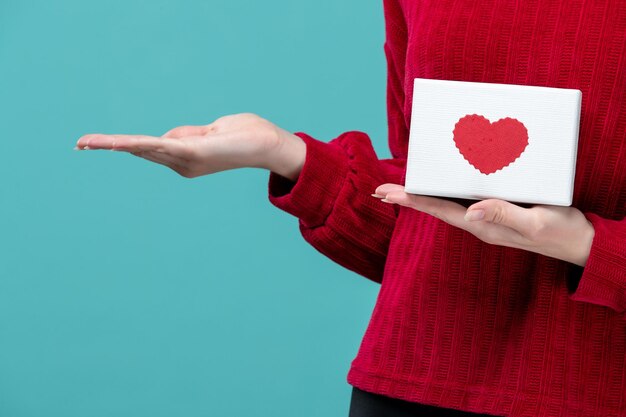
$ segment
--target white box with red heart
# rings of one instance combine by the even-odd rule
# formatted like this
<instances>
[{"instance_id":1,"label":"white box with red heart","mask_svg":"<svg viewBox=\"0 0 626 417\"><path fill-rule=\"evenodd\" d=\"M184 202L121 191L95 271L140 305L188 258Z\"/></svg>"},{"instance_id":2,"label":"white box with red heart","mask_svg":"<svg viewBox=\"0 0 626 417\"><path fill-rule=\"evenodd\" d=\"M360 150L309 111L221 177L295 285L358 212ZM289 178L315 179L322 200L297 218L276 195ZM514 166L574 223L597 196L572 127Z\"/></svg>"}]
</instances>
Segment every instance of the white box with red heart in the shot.
<instances>
[{"instance_id":1,"label":"white box with red heart","mask_svg":"<svg viewBox=\"0 0 626 417\"><path fill-rule=\"evenodd\" d=\"M415 78L405 188L408 193L457 198L478 199L496 198L515 202L569 206L572 202L582 95L581 90L505 84L436 80Z\"/></svg>"}]
</instances>

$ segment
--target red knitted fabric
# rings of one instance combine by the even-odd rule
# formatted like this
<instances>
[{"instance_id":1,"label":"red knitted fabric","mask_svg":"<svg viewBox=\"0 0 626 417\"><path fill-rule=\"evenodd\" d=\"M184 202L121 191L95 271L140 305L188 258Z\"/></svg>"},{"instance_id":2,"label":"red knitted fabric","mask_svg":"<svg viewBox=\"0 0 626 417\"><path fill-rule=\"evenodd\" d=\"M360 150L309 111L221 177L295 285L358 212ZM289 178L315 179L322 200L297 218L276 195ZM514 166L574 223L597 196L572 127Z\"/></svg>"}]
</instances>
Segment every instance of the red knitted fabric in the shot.
<instances>
[{"instance_id":1,"label":"red knitted fabric","mask_svg":"<svg viewBox=\"0 0 626 417\"><path fill-rule=\"evenodd\" d=\"M269 180L269 199L274 205L298 217L302 236L315 248L339 264L382 285L366 334L347 377L349 383L362 389L410 401L503 416L626 416L626 105L626 5L625 1L585 0L385 0L386 38L384 49L388 64L388 104L389 144L394 160L378 160L367 134L351 130L327 143L298 132L307 145L306 162L296 183L271 172ZM414 77L572 88L583 91L582 114L574 203L592 223L596 231L586 268L529 252L490 245L435 218L413 210L383 203L369 195L385 182L404 183Z\"/></svg>"}]
</instances>

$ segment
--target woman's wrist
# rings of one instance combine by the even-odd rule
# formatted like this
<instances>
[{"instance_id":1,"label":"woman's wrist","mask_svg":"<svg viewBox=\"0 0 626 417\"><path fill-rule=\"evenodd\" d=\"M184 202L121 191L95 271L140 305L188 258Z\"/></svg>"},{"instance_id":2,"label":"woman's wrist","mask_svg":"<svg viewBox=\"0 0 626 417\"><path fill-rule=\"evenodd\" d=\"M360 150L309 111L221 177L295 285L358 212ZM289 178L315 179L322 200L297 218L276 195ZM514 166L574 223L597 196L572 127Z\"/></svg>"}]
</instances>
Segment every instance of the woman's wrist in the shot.
<instances>
[{"instance_id":1,"label":"woman's wrist","mask_svg":"<svg viewBox=\"0 0 626 417\"><path fill-rule=\"evenodd\" d=\"M571 251L574 255L570 261L571 262L579 266L584 267L586 264L590 254L593 241L595 234L595 230L591 222L587 220L587 224L581 228L580 238L575 244L570 246Z\"/></svg>"},{"instance_id":2,"label":"woman's wrist","mask_svg":"<svg viewBox=\"0 0 626 417\"><path fill-rule=\"evenodd\" d=\"M289 132L277 127L279 140L276 147L270 154L267 161L266 168L292 181L296 181L301 171L305 161L306 153L306 145L301 138Z\"/></svg>"},{"instance_id":3,"label":"woman's wrist","mask_svg":"<svg viewBox=\"0 0 626 417\"><path fill-rule=\"evenodd\" d=\"M569 233L562 234L552 231L548 238L536 246L534 251L541 254L568 262L584 268L590 255L592 245L595 234L595 230L592 224L586 219L582 213L577 210L577 219L568 218L566 224L562 227L570 227Z\"/></svg>"}]
</instances>

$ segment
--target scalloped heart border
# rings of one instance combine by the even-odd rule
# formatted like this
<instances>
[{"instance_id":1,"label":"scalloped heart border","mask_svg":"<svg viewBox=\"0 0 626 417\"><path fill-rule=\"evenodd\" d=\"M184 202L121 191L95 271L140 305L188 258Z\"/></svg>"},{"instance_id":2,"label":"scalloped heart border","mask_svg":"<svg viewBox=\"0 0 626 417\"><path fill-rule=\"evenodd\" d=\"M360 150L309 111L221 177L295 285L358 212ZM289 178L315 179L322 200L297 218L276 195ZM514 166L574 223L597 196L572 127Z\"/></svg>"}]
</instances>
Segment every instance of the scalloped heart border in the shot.
<instances>
[{"instance_id":1,"label":"scalloped heart border","mask_svg":"<svg viewBox=\"0 0 626 417\"><path fill-rule=\"evenodd\" d=\"M459 152L468 163L485 175L492 174L514 163L524 153L529 143L528 131L525 125L520 121L511 117L502 118L492 123L484 116L477 114L467 114L457 121L453 130L453 139Z\"/></svg>"}]
</instances>

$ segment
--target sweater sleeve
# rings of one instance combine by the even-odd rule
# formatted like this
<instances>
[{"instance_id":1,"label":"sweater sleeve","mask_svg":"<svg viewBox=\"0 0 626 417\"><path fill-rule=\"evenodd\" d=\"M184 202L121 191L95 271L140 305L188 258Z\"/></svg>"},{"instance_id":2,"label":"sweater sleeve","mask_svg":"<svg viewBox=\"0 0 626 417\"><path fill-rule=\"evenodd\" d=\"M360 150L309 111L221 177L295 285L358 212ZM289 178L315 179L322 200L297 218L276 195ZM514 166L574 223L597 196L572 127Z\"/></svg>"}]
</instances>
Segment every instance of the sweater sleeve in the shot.
<instances>
[{"instance_id":1,"label":"sweater sleeve","mask_svg":"<svg viewBox=\"0 0 626 417\"><path fill-rule=\"evenodd\" d=\"M304 239L320 252L339 264L376 282L381 282L389 243L395 224L397 208L371 196L377 186L386 182L398 183L402 180L404 161L396 159L378 160L367 135L361 132L354 131L344 133L327 144L301 132L295 133L306 143L306 158L301 172L295 183L275 173L270 173L269 186L269 200L277 207L299 218L299 227Z\"/></svg>"},{"instance_id":2,"label":"sweater sleeve","mask_svg":"<svg viewBox=\"0 0 626 417\"><path fill-rule=\"evenodd\" d=\"M592 213L585 213L586 218L593 224L595 232L589 257L584 268L577 268L574 279L578 280L577 286L570 295L573 300L587 302L612 308L626 317L626 267L626 219L618 220L610 220Z\"/></svg>"}]
</instances>

